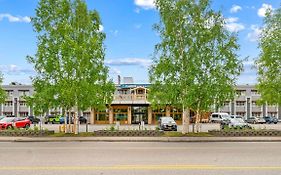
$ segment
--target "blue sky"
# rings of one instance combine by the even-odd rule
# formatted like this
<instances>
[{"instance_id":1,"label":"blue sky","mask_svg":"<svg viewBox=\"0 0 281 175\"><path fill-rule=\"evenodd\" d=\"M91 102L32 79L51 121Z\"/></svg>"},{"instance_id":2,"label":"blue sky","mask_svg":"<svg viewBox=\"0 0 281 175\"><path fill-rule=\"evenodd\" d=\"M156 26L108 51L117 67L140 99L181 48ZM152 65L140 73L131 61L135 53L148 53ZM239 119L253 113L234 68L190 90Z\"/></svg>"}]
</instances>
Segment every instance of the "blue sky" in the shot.
<instances>
[{"instance_id":1,"label":"blue sky","mask_svg":"<svg viewBox=\"0 0 281 175\"><path fill-rule=\"evenodd\" d=\"M152 29L152 25L159 21L158 14L154 7L153 0L86 0L89 9L96 9L100 14L103 24L103 31L107 36L105 41L106 53L105 63L110 67L110 77L116 82L118 73L122 77L131 75L134 79L135 83L148 83L147 69L151 62L151 56L154 50L154 45L160 41L156 32ZM30 22L29 17L35 15L35 9L39 0L0 0L0 69L4 76L4 84L8 84L12 81L16 81L25 84L31 84L30 76L35 75L31 65L26 62L26 55L33 55L36 51L36 33L34 33ZM238 32L239 42L241 46L239 53L241 60L249 55L249 59L245 64L245 72L239 77L238 84L254 84L256 81L256 74L255 70L251 69L253 61L259 54L259 50L257 47L258 39L261 29L265 9L270 8L275 9L280 7L281 0L213 0L212 7L217 10L221 10L227 22L225 27L232 32Z\"/></svg>"}]
</instances>

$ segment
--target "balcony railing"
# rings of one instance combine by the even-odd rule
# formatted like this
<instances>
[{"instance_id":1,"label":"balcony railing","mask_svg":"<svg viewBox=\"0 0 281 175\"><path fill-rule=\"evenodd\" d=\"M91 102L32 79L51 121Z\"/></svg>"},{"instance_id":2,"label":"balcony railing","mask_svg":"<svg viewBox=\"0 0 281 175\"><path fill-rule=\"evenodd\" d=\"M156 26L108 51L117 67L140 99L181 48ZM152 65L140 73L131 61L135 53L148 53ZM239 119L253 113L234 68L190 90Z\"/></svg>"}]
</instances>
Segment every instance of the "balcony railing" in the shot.
<instances>
[{"instance_id":1,"label":"balcony railing","mask_svg":"<svg viewBox=\"0 0 281 175\"><path fill-rule=\"evenodd\" d=\"M131 102L147 102L147 95L145 94L135 94L137 95L133 94L115 94L113 100L113 101L118 102L126 102L124 101Z\"/></svg>"}]
</instances>

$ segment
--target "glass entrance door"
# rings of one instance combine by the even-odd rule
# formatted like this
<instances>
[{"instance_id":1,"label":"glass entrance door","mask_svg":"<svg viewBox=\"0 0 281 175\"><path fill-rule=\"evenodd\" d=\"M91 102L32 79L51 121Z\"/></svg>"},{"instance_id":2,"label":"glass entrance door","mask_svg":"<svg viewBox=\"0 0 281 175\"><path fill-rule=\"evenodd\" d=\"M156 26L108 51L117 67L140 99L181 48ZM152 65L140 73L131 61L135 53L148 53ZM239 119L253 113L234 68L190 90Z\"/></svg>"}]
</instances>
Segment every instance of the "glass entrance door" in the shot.
<instances>
[{"instance_id":1,"label":"glass entrance door","mask_svg":"<svg viewBox=\"0 0 281 175\"><path fill-rule=\"evenodd\" d=\"M138 124L142 121L144 121L145 124L149 123L148 122L148 112L147 107L143 106L133 106L132 109L132 124Z\"/></svg>"}]
</instances>

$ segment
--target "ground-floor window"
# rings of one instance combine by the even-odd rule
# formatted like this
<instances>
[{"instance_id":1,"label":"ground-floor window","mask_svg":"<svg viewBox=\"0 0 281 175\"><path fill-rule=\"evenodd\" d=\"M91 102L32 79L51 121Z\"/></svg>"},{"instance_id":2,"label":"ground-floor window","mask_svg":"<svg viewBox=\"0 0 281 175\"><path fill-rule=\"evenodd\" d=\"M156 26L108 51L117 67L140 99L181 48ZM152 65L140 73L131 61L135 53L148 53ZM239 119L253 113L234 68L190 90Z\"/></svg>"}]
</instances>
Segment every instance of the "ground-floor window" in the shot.
<instances>
[{"instance_id":1,"label":"ground-floor window","mask_svg":"<svg viewBox=\"0 0 281 175\"><path fill-rule=\"evenodd\" d=\"M109 114L107 110L102 110L104 111L96 111L95 116L95 124L109 124Z\"/></svg>"},{"instance_id":2,"label":"ground-floor window","mask_svg":"<svg viewBox=\"0 0 281 175\"><path fill-rule=\"evenodd\" d=\"M26 117L30 114L27 112L19 112L19 116L22 117Z\"/></svg>"},{"instance_id":3,"label":"ground-floor window","mask_svg":"<svg viewBox=\"0 0 281 175\"><path fill-rule=\"evenodd\" d=\"M268 116L277 117L277 112L268 112Z\"/></svg>"},{"instance_id":4,"label":"ground-floor window","mask_svg":"<svg viewBox=\"0 0 281 175\"><path fill-rule=\"evenodd\" d=\"M180 109L175 107L171 107L170 114L170 116L174 119L177 124L182 124L182 110L180 110Z\"/></svg>"},{"instance_id":5,"label":"ground-floor window","mask_svg":"<svg viewBox=\"0 0 281 175\"><path fill-rule=\"evenodd\" d=\"M121 124L128 124L128 106L114 106L113 109L113 119L115 124L118 120L120 123Z\"/></svg>"},{"instance_id":6,"label":"ground-floor window","mask_svg":"<svg viewBox=\"0 0 281 175\"><path fill-rule=\"evenodd\" d=\"M149 123L148 122L148 110L147 106L132 106L132 122L130 123L134 124L138 124L142 121L144 121L145 124Z\"/></svg>"},{"instance_id":7,"label":"ground-floor window","mask_svg":"<svg viewBox=\"0 0 281 175\"><path fill-rule=\"evenodd\" d=\"M252 112L252 116L255 117L261 117L261 112Z\"/></svg>"}]
</instances>

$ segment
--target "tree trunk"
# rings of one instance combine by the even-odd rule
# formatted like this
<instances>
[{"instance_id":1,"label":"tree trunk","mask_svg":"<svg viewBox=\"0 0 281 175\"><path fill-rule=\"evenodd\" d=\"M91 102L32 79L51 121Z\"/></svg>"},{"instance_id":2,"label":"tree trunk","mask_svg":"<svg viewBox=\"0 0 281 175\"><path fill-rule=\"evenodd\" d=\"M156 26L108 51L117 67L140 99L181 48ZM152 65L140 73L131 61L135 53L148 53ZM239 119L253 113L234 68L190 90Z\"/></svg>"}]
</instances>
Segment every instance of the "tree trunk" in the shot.
<instances>
[{"instance_id":1,"label":"tree trunk","mask_svg":"<svg viewBox=\"0 0 281 175\"><path fill-rule=\"evenodd\" d=\"M74 132L77 136L78 132L79 127L78 129L79 126L77 125L79 125L77 112L76 110L74 113L74 129L75 127Z\"/></svg>"},{"instance_id":2,"label":"tree trunk","mask_svg":"<svg viewBox=\"0 0 281 175\"><path fill-rule=\"evenodd\" d=\"M65 110L64 113L64 127L65 133L68 133L67 124L67 110Z\"/></svg>"},{"instance_id":3,"label":"tree trunk","mask_svg":"<svg viewBox=\"0 0 281 175\"><path fill-rule=\"evenodd\" d=\"M185 134L189 132L189 123L190 113L188 108L185 108L183 105L183 109L182 122L182 134Z\"/></svg>"},{"instance_id":4,"label":"tree trunk","mask_svg":"<svg viewBox=\"0 0 281 175\"><path fill-rule=\"evenodd\" d=\"M67 126L68 133L72 133L71 126L71 110L69 110L68 121L68 128Z\"/></svg>"}]
</instances>

